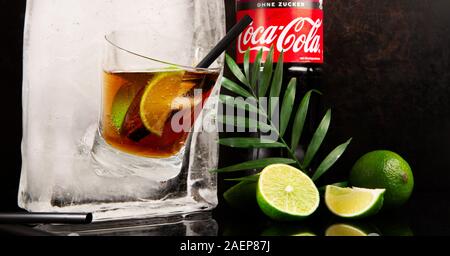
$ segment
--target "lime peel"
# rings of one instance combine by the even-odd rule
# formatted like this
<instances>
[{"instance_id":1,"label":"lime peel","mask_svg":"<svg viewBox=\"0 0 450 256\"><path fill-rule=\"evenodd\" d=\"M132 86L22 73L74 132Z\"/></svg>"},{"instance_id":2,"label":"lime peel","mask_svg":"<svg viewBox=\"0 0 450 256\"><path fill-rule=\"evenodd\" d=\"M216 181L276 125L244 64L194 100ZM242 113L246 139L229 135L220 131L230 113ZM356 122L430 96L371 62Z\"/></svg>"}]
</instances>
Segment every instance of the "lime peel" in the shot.
<instances>
[{"instance_id":1,"label":"lime peel","mask_svg":"<svg viewBox=\"0 0 450 256\"><path fill-rule=\"evenodd\" d=\"M257 196L257 201L262 211L269 217L275 220L284 221L299 220L309 216L316 211L319 205L320 199L319 193L317 188L311 179L301 171L291 166L283 164L274 164L266 167L262 172L258 181Z\"/></svg>"}]
</instances>

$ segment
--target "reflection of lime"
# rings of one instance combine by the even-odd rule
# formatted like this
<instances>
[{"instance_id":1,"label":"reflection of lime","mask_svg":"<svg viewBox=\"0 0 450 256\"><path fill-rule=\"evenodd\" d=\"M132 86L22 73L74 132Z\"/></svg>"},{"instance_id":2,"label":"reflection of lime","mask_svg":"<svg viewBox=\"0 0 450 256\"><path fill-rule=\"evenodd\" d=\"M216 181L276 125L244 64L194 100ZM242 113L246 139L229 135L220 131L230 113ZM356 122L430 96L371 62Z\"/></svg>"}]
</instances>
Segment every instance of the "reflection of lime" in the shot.
<instances>
[{"instance_id":1,"label":"reflection of lime","mask_svg":"<svg viewBox=\"0 0 450 256\"><path fill-rule=\"evenodd\" d=\"M317 236L313 233L309 232L302 232L298 233L291 236Z\"/></svg>"},{"instance_id":2,"label":"reflection of lime","mask_svg":"<svg viewBox=\"0 0 450 256\"><path fill-rule=\"evenodd\" d=\"M242 181L229 189L224 193L224 198L228 204L232 207L237 209L248 210L253 208L256 204L256 196L257 182Z\"/></svg>"},{"instance_id":3,"label":"reflection of lime","mask_svg":"<svg viewBox=\"0 0 450 256\"><path fill-rule=\"evenodd\" d=\"M282 221L287 220L297 220L302 219L310 215L318 208L320 199L318 190L312 180L305 174L301 171L288 165L280 164L268 165L262 172L258 182L257 197L257 201L262 211L268 216L273 219Z\"/></svg>"},{"instance_id":4,"label":"reflection of lime","mask_svg":"<svg viewBox=\"0 0 450 256\"><path fill-rule=\"evenodd\" d=\"M327 229L325 233L325 236L379 236L379 234L374 232L370 232L369 230L363 228L356 225L344 224L334 224Z\"/></svg>"},{"instance_id":5,"label":"reflection of lime","mask_svg":"<svg viewBox=\"0 0 450 256\"><path fill-rule=\"evenodd\" d=\"M381 208L383 204L383 195L385 191L384 189L373 189L351 188L343 188L330 185L326 187L325 198L325 202L329 210L336 215L345 218L358 218L370 216L376 214Z\"/></svg>"},{"instance_id":6,"label":"reflection of lime","mask_svg":"<svg viewBox=\"0 0 450 256\"><path fill-rule=\"evenodd\" d=\"M413 175L410 166L402 157L395 153L390 151L381 150L371 152L363 156L356 162L351 171L350 180L351 184L354 186L369 188L383 188L387 190L384 197L385 201L385 205L390 207L395 206L399 206L406 202L410 196L412 192L414 184Z\"/></svg>"},{"instance_id":7,"label":"reflection of lime","mask_svg":"<svg viewBox=\"0 0 450 256\"><path fill-rule=\"evenodd\" d=\"M140 116L143 124L149 131L159 136L161 136L166 122L172 111L172 104L175 99L184 95L190 91L195 85L195 83L182 81L184 71L175 71L169 72L159 73L149 81L142 96L140 103Z\"/></svg>"},{"instance_id":8,"label":"reflection of lime","mask_svg":"<svg viewBox=\"0 0 450 256\"><path fill-rule=\"evenodd\" d=\"M307 228L306 227L287 225L275 225L264 230L261 235L264 236L317 236Z\"/></svg>"}]
</instances>

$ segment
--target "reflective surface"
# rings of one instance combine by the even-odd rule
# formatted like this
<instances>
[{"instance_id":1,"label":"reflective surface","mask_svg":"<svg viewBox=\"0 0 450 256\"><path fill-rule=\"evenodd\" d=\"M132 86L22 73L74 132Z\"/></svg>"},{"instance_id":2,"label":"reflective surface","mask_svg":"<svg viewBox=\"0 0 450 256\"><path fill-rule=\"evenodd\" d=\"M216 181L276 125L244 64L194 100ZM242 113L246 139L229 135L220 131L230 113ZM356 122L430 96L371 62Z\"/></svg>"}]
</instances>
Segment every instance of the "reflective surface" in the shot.
<instances>
[{"instance_id":1,"label":"reflective surface","mask_svg":"<svg viewBox=\"0 0 450 256\"><path fill-rule=\"evenodd\" d=\"M284 223L279 223L271 221L261 214L258 209L249 210L246 214L230 209L222 204L220 208L216 210L215 217L219 224L219 234L227 236L229 235L274 236L289 236L314 235L321 236L333 234L343 236L358 233L362 235L389 236L423 236L450 235L450 205L445 192L438 193L415 193L411 199L405 206L398 210L394 211L383 211L374 217L358 220L347 220L333 216L322 204L319 210L314 215L302 222ZM344 228L340 227L336 229L336 225L345 224Z\"/></svg>"},{"instance_id":2,"label":"reflective surface","mask_svg":"<svg viewBox=\"0 0 450 256\"><path fill-rule=\"evenodd\" d=\"M450 205L442 193L429 193L427 194L414 194L412 200L400 210L394 211L384 211L371 218L358 220L346 220L334 216L322 205L316 213L307 220L299 222L280 223L269 220L255 208L249 208L247 212L233 210L223 204L212 213L203 213L152 219L97 223L88 225L43 225L35 227L33 231L27 230L23 227L0 225L0 233L9 234L81 236L111 236L115 235L124 236L423 236L450 235Z\"/></svg>"},{"instance_id":3,"label":"reflective surface","mask_svg":"<svg viewBox=\"0 0 450 256\"><path fill-rule=\"evenodd\" d=\"M210 213L199 213L189 215L147 219L137 220L132 220L116 221L97 223L86 225L45 225L37 226L35 229L53 234L67 236L216 236L218 231L217 222L212 217Z\"/></svg>"}]
</instances>

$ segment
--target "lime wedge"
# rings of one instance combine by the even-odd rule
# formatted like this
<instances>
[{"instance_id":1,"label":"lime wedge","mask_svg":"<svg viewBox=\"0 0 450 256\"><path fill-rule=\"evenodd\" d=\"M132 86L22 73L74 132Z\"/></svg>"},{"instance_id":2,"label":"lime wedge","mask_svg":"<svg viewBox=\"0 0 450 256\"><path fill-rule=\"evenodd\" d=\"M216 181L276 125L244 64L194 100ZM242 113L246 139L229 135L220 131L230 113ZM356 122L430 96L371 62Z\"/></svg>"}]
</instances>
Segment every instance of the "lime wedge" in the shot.
<instances>
[{"instance_id":1,"label":"lime wedge","mask_svg":"<svg viewBox=\"0 0 450 256\"><path fill-rule=\"evenodd\" d=\"M196 85L194 82L184 81L183 80L184 71L171 71L157 74L153 79L151 79L145 89L140 102L140 112L139 112L143 125L152 133L161 136L166 122L173 110L172 107L173 101L179 97L181 97L190 91Z\"/></svg>"},{"instance_id":2,"label":"lime wedge","mask_svg":"<svg viewBox=\"0 0 450 256\"><path fill-rule=\"evenodd\" d=\"M114 98L111 110L111 118L112 124L120 133L121 128L126 116L127 112L139 90L133 85L129 85L121 87L116 94Z\"/></svg>"},{"instance_id":3,"label":"lime wedge","mask_svg":"<svg viewBox=\"0 0 450 256\"><path fill-rule=\"evenodd\" d=\"M381 208L383 204L383 196L386 189L369 189L352 187L354 188L343 188L331 185L326 187L325 198L325 202L329 210L336 215L345 218L358 218L367 217L376 214Z\"/></svg>"},{"instance_id":4,"label":"lime wedge","mask_svg":"<svg viewBox=\"0 0 450 256\"><path fill-rule=\"evenodd\" d=\"M319 205L320 199L318 190L312 180L305 174L301 171L288 165L282 164L275 164L268 166L262 171L258 182L257 193L257 201L262 211L269 217L275 220L286 221L303 219L315 212Z\"/></svg>"},{"instance_id":5,"label":"lime wedge","mask_svg":"<svg viewBox=\"0 0 450 256\"><path fill-rule=\"evenodd\" d=\"M327 229L325 233L325 236L362 236L375 235L379 235L376 233L370 233L363 229L359 227L353 225L345 224L334 224Z\"/></svg>"}]
</instances>

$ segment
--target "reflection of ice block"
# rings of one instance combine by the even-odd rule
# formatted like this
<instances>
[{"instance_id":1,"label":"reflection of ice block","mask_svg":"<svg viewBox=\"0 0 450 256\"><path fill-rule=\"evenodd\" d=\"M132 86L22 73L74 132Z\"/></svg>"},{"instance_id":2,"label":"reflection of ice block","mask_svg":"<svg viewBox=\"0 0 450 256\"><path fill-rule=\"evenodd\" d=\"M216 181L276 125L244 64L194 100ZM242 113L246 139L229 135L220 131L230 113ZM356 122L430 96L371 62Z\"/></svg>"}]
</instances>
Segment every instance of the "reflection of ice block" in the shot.
<instances>
[{"instance_id":1,"label":"reflection of ice block","mask_svg":"<svg viewBox=\"0 0 450 256\"><path fill-rule=\"evenodd\" d=\"M206 213L196 213L194 214L188 214L184 216L174 216L150 219L132 220L127 220L108 222L95 223L91 225L40 225L35 228L55 235L72 236L216 236L218 232L218 227L216 221L212 219L210 214Z\"/></svg>"},{"instance_id":2,"label":"reflection of ice block","mask_svg":"<svg viewBox=\"0 0 450 256\"><path fill-rule=\"evenodd\" d=\"M215 176L207 171L217 167L217 133L194 133L190 149L193 153L188 165L185 192L166 200L154 200L154 193L161 187L160 183L137 176L117 177L102 177L95 174L90 154L99 115L100 98L101 59L103 48L103 35L114 30L144 28L156 32L174 36L172 44L177 49L185 49L197 41L212 45L224 35L223 1L199 0L173 0L169 1L127 0L28 0L27 5L24 51L24 69L23 92L24 125L22 149L23 162L19 194L19 206L31 211L72 211L93 212L96 219L120 218L141 215L158 215L212 208L217 204ZM209 113L215 113L218 92L217 87L205 111Z\"/></svg>"}]
</instances>

